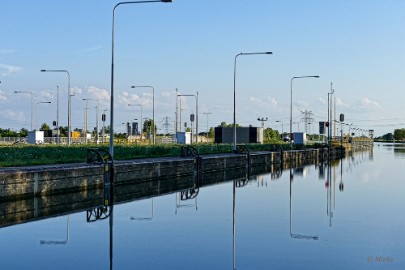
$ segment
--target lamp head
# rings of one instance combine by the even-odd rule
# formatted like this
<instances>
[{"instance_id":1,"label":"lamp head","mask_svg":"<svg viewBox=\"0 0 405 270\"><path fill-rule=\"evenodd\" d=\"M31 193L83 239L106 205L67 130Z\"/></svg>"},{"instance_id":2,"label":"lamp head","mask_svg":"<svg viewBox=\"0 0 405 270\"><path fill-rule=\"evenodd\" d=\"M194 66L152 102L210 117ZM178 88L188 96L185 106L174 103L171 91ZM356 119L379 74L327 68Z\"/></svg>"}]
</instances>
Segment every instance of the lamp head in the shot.
<instances>
[{"instance_id":1,"label":"lamp head","mask_svg":"<svg viewBox=\"0 0 405 270\"><path fill-rule=\"evenodd\" d=\"M42 69L41 72L46 72L46 70L44 69Z\"/></svg>"},{"instance_id":2,"label":"lamp head","mask_svg":"<svg viewBox=\"0 0 405 270\"><path fill-rule=\"evenodd\" d=\"M172 3L172 0L161 0L161 2L166 3Z\"/></svg>"}]
</instances>

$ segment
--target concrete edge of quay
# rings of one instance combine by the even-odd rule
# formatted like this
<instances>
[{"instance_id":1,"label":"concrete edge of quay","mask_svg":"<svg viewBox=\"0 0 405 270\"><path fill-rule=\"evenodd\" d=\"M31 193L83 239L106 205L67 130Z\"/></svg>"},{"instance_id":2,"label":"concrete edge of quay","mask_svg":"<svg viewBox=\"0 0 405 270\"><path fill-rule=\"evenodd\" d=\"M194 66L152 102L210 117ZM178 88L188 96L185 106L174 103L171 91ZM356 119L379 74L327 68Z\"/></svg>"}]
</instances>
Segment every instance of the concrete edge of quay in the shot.
<instances>
[{"instance_id":1,"label":"concrete edge of quay","mask_svg":"<svg viewBox=\"0 0 405 270\"><path fill-rule=\"evenodd\" d=\"M283 151L265 151L236 154L231 153L208 155L202 155L199 160L193 157L170 157L114 161L114 182L116 186L143 182L155 179L166 179L193 175L197 171L202 174L212 172L265 164L287 163L291 164L312 159L320 160L335 159L344 155L344 148L332 148L329 154L328 148ZM74 163L76 164L59 164L39 166L19 167L0 168L0 196L1 200L7 200L72 192L81 192L86 190L103 188L105 168L103 164Z\"/></svg>"}]
</instances>

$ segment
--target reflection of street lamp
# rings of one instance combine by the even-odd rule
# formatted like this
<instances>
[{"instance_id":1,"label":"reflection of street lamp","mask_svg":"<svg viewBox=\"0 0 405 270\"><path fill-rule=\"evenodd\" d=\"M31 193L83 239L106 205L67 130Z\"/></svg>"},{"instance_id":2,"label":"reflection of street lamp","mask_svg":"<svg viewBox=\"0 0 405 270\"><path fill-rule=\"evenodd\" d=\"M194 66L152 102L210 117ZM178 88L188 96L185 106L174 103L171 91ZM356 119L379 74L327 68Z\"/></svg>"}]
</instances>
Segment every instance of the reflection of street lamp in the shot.
<instances>
[{"instance_id":1,"label":"reflection of street lamp","mask_svg":"<svg viewBox=\"0 0 405 270\"><path fill-rule=\"evenodd\" d=\"M130 220L135 221L141 221L152 220L154 216L154 201L152 197L151 201L152 199L151 211L151 215L146 217L130 217Z\"/></svg>"},{"instance_id":2,"label":"reflection of street lamp","mask_svg":"<svg viewBox=\"0 0 405 270\"><path fill-rule=\"evenodd\" d=\"M111 157L113 158L114 156L114 131L113 127L114 119L114 36L115 16L115 12L116 8L120 5L126 4L149 3L159 2L163 2L168 3L173 1L171 0L151 0L147 1L135 1L121 2L115 5L113 9L112 20L112 52L111 73L111 77L110 108L110 146L109 148Z\"/></svg>"},{"instance_id":3,"label":"reflection of street lamp","mask_svg":"<svg viewBox=\"0 0 405 270\"><path fill-rule=\"evenodd\" d=\"M307 78L319 78L319 76L296 76L291 79L291 84L290 101L290 149L292 149L292 117L292 99L293 85L293 81L294 79Z\"/></svg>"},{"instance_id":4,"label":"reflection of street lamp","mask_svg":"<svg viewBox=\"0 0 405 270\"><path fill-rule=\"evenodd\" d=\"M298 234L293 234L292 231L292 191L293 173L292 168L290 168L290 236L293 238L299 239L314 240L318 240L318 236L310 236Z\"/></svg>"},{"instance_id":5,"label":"reflection of street lamp","mask_svg":"<svg viewBox=\"0 0 405 270\"><path fill-rule=\"evenodd\" d=\"M35 126L37 126L38 122L37 123L38 117L38 104L49 104L52 102L48 101L46 102L37 102L36 105L36 115ZM39 126L38 129L39 131Z\"/></svg>"},{"instance_id":6,"label":"reflection of street lamp","mask_svg":"<svg viewBox=\"0 0 405 270\"><path fill-rule=\"evenodd\" d=\"M70 93L70 73L66 70L48 70L42 69L41 72L62 72L67 73L68 77L68 145L72 144L71 143L71 97L72 95Z\"/></svg>"},{"instance_id":7,"label":"reflection of street lamp","mask_svg":"<svg viewBox=\"0 0 405 270\"><path fill-rule=\"evenodd\" d=\"M233 151L236 151L236 69L237 57L241 55L253 55L272 54L272 52L260 52L246 53L240 52L242 53L237 54L234 59L234 82L233 97L234 101L233 112L233 130L234 134L233 139Z\"/></svg>"},{"instance_id":8,"label":"reflection of street lamp","mask_svg":"<svg viewBox=\"0 0 405 270\"><path fill-rule=\"evenodd\" d=\"M33 129L33 111L32 113L33 107L33 92L31 91L14 91L14 93L27 93L31 95L31 132Z\"/></svg>"},{"instance_id":9,"label":"reflection of street lamp","mask_svg":"<svg viewBox=\"0 0 405 270\"><path fill-rule=\"evenodd\" d=\"M64 245L68 244L69 240L69 223L70 225L69 219L69 215L67 216L66 235L66 239L64 240L40 240L40 244L43 245Z\"/></svg>"},{"instance_id":10,"label":"reflection of street lamp","mask_svg":"<svg viewBox=\"0 0 405 270\"><path fill-rule=\"evenodd\" d=\"M153 105L152 103L153 111L152 117L153 123L153 142L154 146L156 143L155 126L155 92L154 87L150 86L131 86L131 88L150 88L152 89L153 99Z\"/></svg>"}]
</instances>

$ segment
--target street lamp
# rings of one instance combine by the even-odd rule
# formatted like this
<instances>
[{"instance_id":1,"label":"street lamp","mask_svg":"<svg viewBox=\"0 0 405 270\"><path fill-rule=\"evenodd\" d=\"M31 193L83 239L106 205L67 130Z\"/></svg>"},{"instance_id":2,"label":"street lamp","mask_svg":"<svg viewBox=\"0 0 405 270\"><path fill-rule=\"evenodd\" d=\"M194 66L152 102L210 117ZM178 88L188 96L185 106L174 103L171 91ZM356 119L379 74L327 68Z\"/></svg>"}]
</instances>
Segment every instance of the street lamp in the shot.
<instances>
[{"instance_id":1,"label":"street lamp","mask_svg":"<svg viewBox=\"0 0 405 270\"><path fill-rule=\"evenodd\" d=\"M329 124L328 129L328 143L329 145L331 141L331 137L332 119L332 98L333 97L329 98L330 95L334 94L334 89L332 88L333 84L331 81L331 92L328 92L328 120Z\"/></svg>"},{"instance_id":2,"label":"street lamp","mask_svg":"<svg viewBox=\"0 0 405 270\"><path fill-rule=\"evenodd\" d=\"M281 132L282 136L284 132L283 131L283 122L278 120L277 120L274 122L281 123L282 129L282 134Z\"/></svg>"},{"instance_id":3,"label":"street lamp","mask_svg":"<svg viewBox=\"0 0 405 270\"><path fill-rule=\"evenodd\" d=\"M177 97L186 96L186 97L188 96L195 97L196 99L196 141L198 144L198 91L196 95L189 95L181 94L177 94ZM180 121L181 119L181 111L180 112ZM181 110L181 108L179 109ZM192 132L191 133L192 135Z\"/></svg>"},{"instance_id":4,"label":"street lamp","mask_svg":"<svg viewBox=\"0 0 405 270\"><path fill-rule=\"evenodd\" d=\"M152 103L153 111L152 117L153 123L153 142L154 146L156 143L155 126L155 92L154 87L150 86L131 86L131 88L150 88L152 89L153 99L153 105Z\"/></svg>"},{"instance_id":5,"label":"street lamp","mask_svg":"<svg viewBox=\"0 0 405 270\"><path fill-rule=\"evenodd\" d=\"M110 97L111 95L110 102L110 150L110 154L113 159L114 156L114 130L113 126L114 120L114 37L115 15L115 11L118 6L125 4L135 4L161 2L167 3L171 3L173 1L171 0L152 0L148 1L135 1L121 2L115 5L113 9L112 20L112 52L111 73L111 88Z\"/></svg>"},{"instance_id":6,"label":"street lamp","mask_svg":"<svg viewBox=\"0 0 405 270\"><path fill-rule=\"evenodd\" d=\"M257 120L260 121L261 121L261 126L264 130L264 122L268 120L267 116L266 118L262 117L263 118L258 117Z\"/></svg>"},{"instance_id":7,"label":"street lamp","mask_svg":"<svg viewBox=\"0 0 405 270\"><path fill-rule=\"evenodd\" d=\"M66 70L48 70L42 69L41 72L62 72L67 73L68 77L68 145L72 144L71 143L71 105L70 82L70 73Z\"/></svg>"},{"instance_id":8,"label":"street lamp","mask_svg":"<svg viewBox=\"0 0 405 270\"><path fill-rule=\"evenodd\" d=\"M315 75L317 76L296 76L291 79L291 84L290 101L290 149L292 149L292 99L293 81L294 79L309 78L319 78L319 76Z\"/></svg>"},{"instance_id":9,"label":"street lamp","mask_svg":"<svg viewBox=\"0 0 405 270\"><path fill-rule=\"evenodd\" d=\"M31 91L14 91L14 93L26 93L31 95L31 132L33 129L33 92Z\"/></svg>"},{"instance_id":10,"label":"street lamp","mask_svg":"<svg viewBox=\"0 0 405 270\"><path fill-rule=\"evenodd\" d=\"M240 52L242 53L237 54L234 59L234 83L233 96L234 100L233 112L233 129L234 133L233 140L233 151L236 151L236 69L237 57L243 55L260 55L264 54L268 55L273 53L271 52L258 52L246 53Z\"/></svg>"},{"instance_id":11,"label":"street lamp","mask_svg":"<svg viewBox=\"0 0 405 270\"><path fill-rule=\"evenodd\" d=\"M37 123L38 117L38 104L49 104L52 102L48 101L46 102L37 102L36 105L36 112L35 116L36 114L35 126L37 126L38 122ZM39 126L38 129L39 131Z\"/></svg>"},{"instance_id":12,"label":"street lamp","mask_svg":"<svg viewBox=\"0 0 405 270\"><path fill-rule=\"evenodd\" d=\"M208 117L211 113L212 115L212 112L203 112L203 115L204 113L207 117L207 133L206 135L207 139L207 143L208 141L208 136L209 130Z\"/></svg>"},{"instance_id":13,"label":"street lamp","mask_svg":"<svg viewBox=\"0 0 405 270\"><path fill-rule=\"evenodd\" d=\"M86 101L86 115L85 117L86 121L86 132L87 130L87 101L95 101L97 102L97 104L95 108L96 110L96 135L95 133L96 144L98 144L99 136L98 137L99 127L99 101L98 99L84 98L85 99L82 99Z\"/></svg>"},{"instance_id":14,"label":"street lamp","mask_svg":"<svg viewBox=\"0 0 405 270\"><path fill-rule=\"evenodd\" d=\"M142 113L142 104L128 104L128 106L140 106L141 110L140 126L139 129L140 127L140 139L142 143L143 126L142 120L143 122Z\"/></svg>"}]
</instances>

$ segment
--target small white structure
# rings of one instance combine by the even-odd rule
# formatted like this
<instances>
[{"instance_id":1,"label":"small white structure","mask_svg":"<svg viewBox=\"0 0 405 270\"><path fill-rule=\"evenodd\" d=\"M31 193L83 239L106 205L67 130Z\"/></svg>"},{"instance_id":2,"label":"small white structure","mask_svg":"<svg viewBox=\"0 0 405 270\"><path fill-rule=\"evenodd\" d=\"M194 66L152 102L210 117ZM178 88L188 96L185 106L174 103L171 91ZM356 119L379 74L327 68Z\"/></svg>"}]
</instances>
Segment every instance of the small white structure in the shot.
<instances>
[{"instance_id":1,"label":"small white structure","mask_svg":"<svg viewBox=\"0 0 405 270\"><path fill-rule=\"evenodd\" d=\"M31 144L40 144L44 143L44 132L42 131L29 131L28 134L28 143Z\"/></svg>"},{"instance_id":2,"label":"small white structure","mask_svg":"<svg viewBox=\"0 0 405 270\"><path fill-rule=\"evenodd\" d=\"M294 144L301 144L305 145L306 143L306 133L300 132L294 132Z\"/></svg>"},{"instance_id":3,"label":"small white structure","mask_svg":"<svg viewBox=\"0 0 405 270\"><path fill-rule=\"evenodd\" d=\"M178 144L191 144L191 132L177 132L176 135L176 140Z\"/></svg>"}]
</instances>

